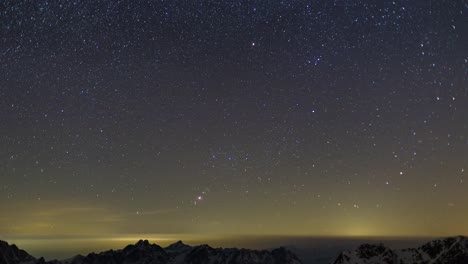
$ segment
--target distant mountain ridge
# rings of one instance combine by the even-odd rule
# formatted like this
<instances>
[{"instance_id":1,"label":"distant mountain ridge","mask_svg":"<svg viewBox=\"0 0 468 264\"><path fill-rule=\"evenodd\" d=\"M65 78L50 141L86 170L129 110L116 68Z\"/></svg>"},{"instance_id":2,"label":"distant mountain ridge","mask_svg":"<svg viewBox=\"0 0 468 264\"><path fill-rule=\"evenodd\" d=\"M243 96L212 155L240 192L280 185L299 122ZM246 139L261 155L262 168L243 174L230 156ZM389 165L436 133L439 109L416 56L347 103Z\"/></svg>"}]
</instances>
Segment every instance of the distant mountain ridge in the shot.
<instances>
[{"instance_id":1,"label":"distant mountain ridge","mask_svg":"<svg viewBox=\"0 0 468 264\"><path fill-rule=\"evenodd\" d=\"M450 237L445 239L433 240L417 248L411 248L399 250L390 249L382 244L378 244L374 245L370 244L363 244L353 251L347 251L340 254L334 263L335 264L468 264L468 238L461 236L456 237Z\"/></svg>"},{"instance_id":2,"label":"distant mountain ridge","mask_svg":"<svg viewBox=\"0 0 468 264\"><path fill-rule=\"evenodd\" d=\"M282 247L271 250L254 250L231 248L213 248L207 245L193 246L187 245L180 241L163 248L146 240L141 240L133 245L129 245L122 249L105 251L100 253L91 253L85 256L79 255L66 260L60 260L46 261L42 258L37 259L15 245L10 245L4 241L0 241L0 264L302 264L301 260L291 251ZM468 264L468 238L461 236L429 241L418 248L392 249L380 244L362 244L354 250L342 252L332 264Z\"/></svg>"},{"instance_id":3,"label":"distant mountain ridge","mask_svg":"<svg viewBox=\"0 0 468 264\"><path fill-rule=\"evenodd\" d=\"M91 253L86 256L79 255L69 259L60 261L56 260L46 262L43 258L37 259L27 253L26 251L18 249L15 245L10 245L6 242L0 241L0 264L303 264L293 252L281 247L270 251L264 250L254 250L231 248L213 248L207 245L193 246L185 245L183 242L179 241L165 248L163 248L146 240L141 240L134 245L129 245L122 249L118 250L111 250L99 253Z\"/></svg>"}]
</instances>

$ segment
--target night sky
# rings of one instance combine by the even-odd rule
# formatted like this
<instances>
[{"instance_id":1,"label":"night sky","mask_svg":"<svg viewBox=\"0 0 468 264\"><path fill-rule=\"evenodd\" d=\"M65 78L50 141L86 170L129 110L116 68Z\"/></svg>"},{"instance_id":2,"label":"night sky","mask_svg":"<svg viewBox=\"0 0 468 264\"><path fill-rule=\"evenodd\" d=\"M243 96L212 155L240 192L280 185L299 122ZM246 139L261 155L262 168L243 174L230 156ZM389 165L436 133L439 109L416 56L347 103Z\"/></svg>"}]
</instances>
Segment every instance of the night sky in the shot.
<instances>
[{"instance_id":1,"label":"night sky","mask_svg":"<svg viewBox=\"0 0 468 264\"><path fill-rule=\"evenodd\" d=\"M142 1L118 0L30 1L7 0L0 3L0 237L42 238L146 236L184 238L192 236L212 237L230 235L379 236L439 236L468 234L468 26L468 2L464 0L400 0L234 1L168 0Z\"/></svg>"}]
</instances>

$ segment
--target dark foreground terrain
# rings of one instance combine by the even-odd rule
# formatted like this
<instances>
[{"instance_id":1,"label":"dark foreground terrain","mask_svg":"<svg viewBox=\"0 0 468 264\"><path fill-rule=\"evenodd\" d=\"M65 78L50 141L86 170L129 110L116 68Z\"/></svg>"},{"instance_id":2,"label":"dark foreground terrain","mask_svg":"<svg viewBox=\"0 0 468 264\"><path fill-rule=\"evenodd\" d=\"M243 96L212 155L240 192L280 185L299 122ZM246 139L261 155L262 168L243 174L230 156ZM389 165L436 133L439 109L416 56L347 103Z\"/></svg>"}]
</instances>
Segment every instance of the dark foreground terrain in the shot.
<instances>
[{"instance_id":1,"label":"dark foreground terrain","mask_svg":"<svg viewBox=\"0 0 468 264\"><path fill-rule=\"evenodd\" d=\"M10 245L6 242L0 241L0 264L299 264L304 263L292 251L283 247L271 250L255 250L231 248L213 248L207 245L193 246L186 245L180 241L165 248L150 243L146 240L141 240L134 245L129 245L119 250L111 250L99 253L92 253L85 256L79 255L69 259L47 261L43 258L36 258L14 245ZM468 264L468 238L460 236L437 240L433 240L415 248L399 249L392 249L381 244L362 244L354 250L343 252L336 257L332 264L458 264Z\"/></svg>"},{"instance_id":2,"label":"dark foreground terrain","mask_svg":"<svg viewBox=\"0 0 468 264\"><path fill-rule=\"evenodd\" d=\"M260 251L254 250L230 248L229 249L217 248L213 248L207 245L193 246L189 246L184 244L180 241L165 248L163 248L155 244L151 244L146 240L141 240L134 245L130 245L120 250L111 250L97 254L93 253L83 256L79 255L66 260L60 260L46 261L42 258L37 259L30 255L24 250L18 249L16 245L10 245L5 242L0 241L0 264L132 264L214 264L246 264L250 263L281 264L300 264L302 263L295 254L284 248L280 248L269 251L265 250Z\"/></svg>"}]
</instances>

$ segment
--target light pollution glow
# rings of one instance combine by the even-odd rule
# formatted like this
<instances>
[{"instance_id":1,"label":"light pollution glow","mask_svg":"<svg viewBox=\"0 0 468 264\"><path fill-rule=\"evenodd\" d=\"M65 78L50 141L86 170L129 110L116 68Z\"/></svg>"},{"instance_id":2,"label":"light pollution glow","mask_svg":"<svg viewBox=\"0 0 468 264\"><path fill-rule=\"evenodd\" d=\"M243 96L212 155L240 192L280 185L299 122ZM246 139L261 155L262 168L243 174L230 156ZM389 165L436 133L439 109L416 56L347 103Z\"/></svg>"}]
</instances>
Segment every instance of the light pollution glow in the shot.
<instances>
[{"instance_id":1,"label":"light pollution glow","mask_svg":"<svg viewBox=\"0 0 468 264\"><path fill-rule=\"evenodd\" d=\"M454 217L448 214L442 214L432 222L423 220L427 214L427 208L423 206L417 208L401 207L399 211L380 209L379 213L369 212L364 208L349 211L344 218L342 213L336 214L332 211L318 214L308 211L304 208L291 210L290 215L286 213L273 220L269 215L262 216L256 208L244 208L237 219L217 214L210 220L209 216L204 218L205 223L197 223L196 228L190 228L192 219L184 219L185 210L195 210L190 208L176 210L172 209L136 212L126 212L108 207L99 207L93 204L73 203L66 201L39 201L12 205L2 204L0 210L7 213L0 218L0 234L4 237L33 238L45 238L62 237L77 238L91 236L114 240L135 240L138 236L128 238L127 234L159 234L155 240L163 239L168 236L167 240L182 239L190 239L191 235L199 238L236 235L249 235L328 236L349 236L353 237L378 236L407 236L407 237L452 235L468 231L463 215L463 210L459 212L460 217ZM123 238L118 234L126 234ZM165 230L172 232L161 232Z\"/></svg>"}]
</instances>

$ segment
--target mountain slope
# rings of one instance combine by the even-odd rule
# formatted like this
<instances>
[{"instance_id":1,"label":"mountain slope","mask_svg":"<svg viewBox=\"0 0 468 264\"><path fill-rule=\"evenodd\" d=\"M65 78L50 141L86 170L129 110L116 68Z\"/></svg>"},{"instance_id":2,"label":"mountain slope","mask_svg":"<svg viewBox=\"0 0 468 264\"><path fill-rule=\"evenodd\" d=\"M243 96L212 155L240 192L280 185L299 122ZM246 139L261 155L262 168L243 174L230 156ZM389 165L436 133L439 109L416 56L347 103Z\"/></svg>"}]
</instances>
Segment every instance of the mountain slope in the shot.
<instances>
[{"instance_id":1,"label":"mountain slope","mask_svg":"<svg viewBox=\"0 0 468 264\"><path fill-rule=\"evenodd\" d=\"M135 245L131 245L121 250L104 252L97 254L91 254L85 257L78 257L73 259L68 263L62 264L105 264L109 263L118 264L130 264L134 263L155 264L252 264L301 264L300 260L291 252L283 248L276 249L272 251L260 251L234 248L230 249L217 248L213 248L207 245L204 245L192 247L184 244L180 241L167 247L164 249L145 240L146 241L140 241Z\"/></svg>"},{"instance_id":2,"label":"mountain slope","mask_svg":"<svg viewBox=\"0 0 468 264\"><path fill-rule=\"evenodd\" d=\"M165 248L166 252L167 252L172 255L178 255L186 252L192 249L193 249L193 247L185 244L181 241L178 241L178 242L172 244Z\"/></svg>"},{"instance_id":3,"label":"mountain slope","mask_svg":"<svg viewBox=\"0 0 468 264\"><path fill-rule=\"evenodd\" d=\"M42 258L38 260L14 246L10 246L4 242L0 242L0 264L301 264L301 261L290 251L284 248L275 249L271 251L263 250L262 251L254 250L232 248L228 249L218 248L213 248L207 245L194 246L194 247L186 245L180 241L165 248L163 248L155 244L151 244L146 240L141 240L134 245L130 245L120 250L111 250L99 253L92 253L85 256L79 255L70 259L59 261L51 261L47 262Z\"/></svg>"},{"instance_id":4,"label":"mountain slope","mask_svg":"<svg viewBox=\"0 0 468 264\"><path fill-rule=\"evenodd\" d=\"M4 241L0 241L0 264L6 264L35 263L36 259L30 255L25 251L20 249L15 245L10 245Z\"/></svg>"},{"instance_id":5,"label":"mountain slope","mask_svg":"<svg viewBox=\"0 0 468 264\"><path fill-rule=\"evenodd\" d=\"M452 237L440 240L433 240L417 248L412 248L400 250L393 250L381 244L375 245L366 244L362 245L353 251L342 252L333 264L468 264L468 238L460 236L458 237Z\"/></svg>"},{"instance_id":6,"label":"mountain slope","mask_svg":"<svg viewBox=\"0 0 468 264\"><path fill-rule=\"evenodd\" d=\"M218 264L231 263L254 264L297 264L302 263L292 252L283 248L275 249L271 251L263 250L260 251L254 250L231 248L227 249L217 248L212 248L207 245L200 245L202 246L193 247L191 250L177 256L173 263L182 264L188 263L193 264L197 264L214 263Z\"/></svg>"}]
</instances>

